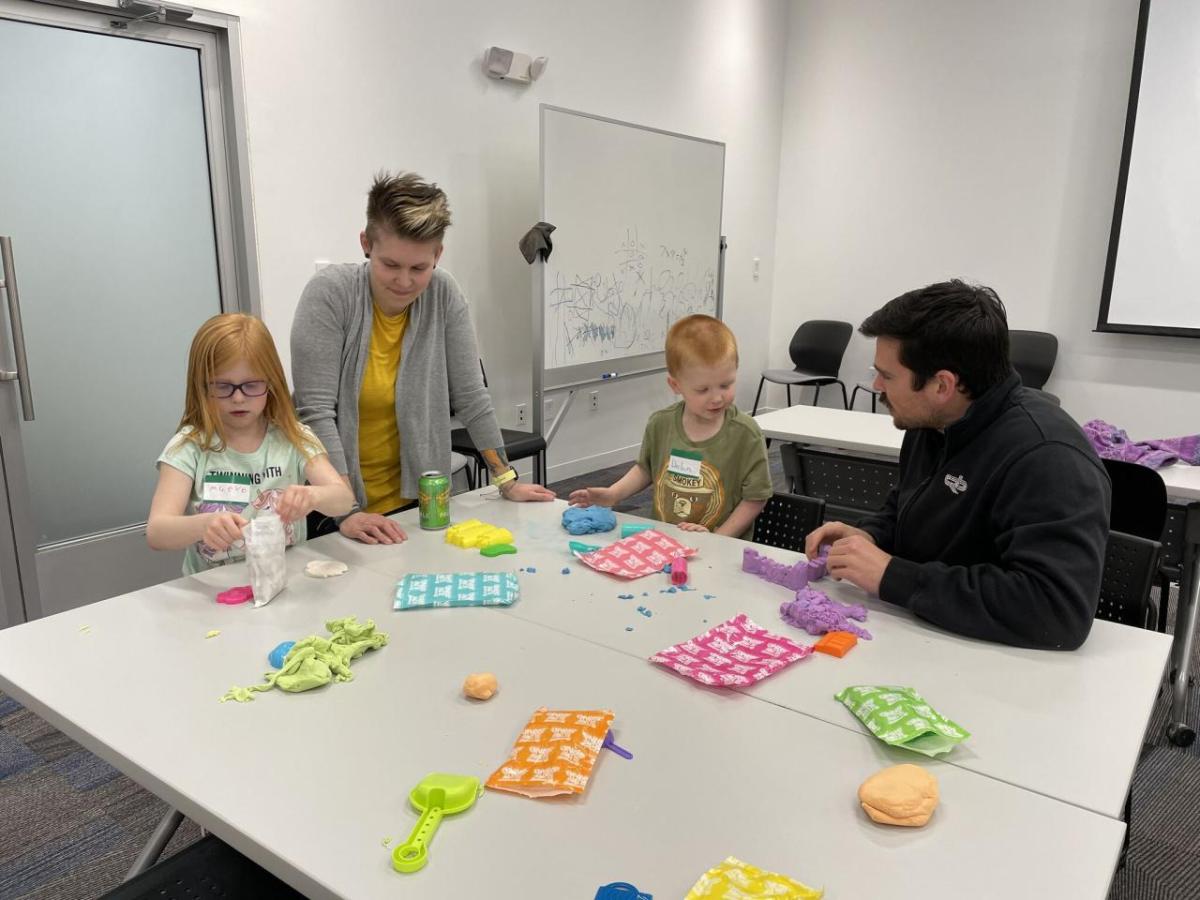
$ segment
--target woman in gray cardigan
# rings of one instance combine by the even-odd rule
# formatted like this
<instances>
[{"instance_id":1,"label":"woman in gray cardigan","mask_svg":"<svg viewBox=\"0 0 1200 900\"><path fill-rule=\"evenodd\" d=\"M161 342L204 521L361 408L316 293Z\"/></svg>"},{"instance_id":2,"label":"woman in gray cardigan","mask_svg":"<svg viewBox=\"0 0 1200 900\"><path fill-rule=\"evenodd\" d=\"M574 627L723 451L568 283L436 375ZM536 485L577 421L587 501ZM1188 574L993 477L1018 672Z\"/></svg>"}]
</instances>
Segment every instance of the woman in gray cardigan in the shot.
<instances>
[{"instance_id":1,"label":"woman in gray cardigan","mask_svg":"<svg viewBox=\"0 0 1200 900\"><path fill-rule=\"evenodd\" d=\"M539 485L519 483L504 456L500 430L481 373L475 335L464 297L452 276L437 267L450 217L445 192L410 173L391 177L385 173L377 176L368 196L367 225L359 238L368 262L325 267L308 282L296 310L291 337L293 383L299 416L321 439L332 463L352 487L358 506L337 525L344 535L366 543L395 543L405 539L404 531L386 516L418 496L417 481L422 470L450 470L450 409L464 425L491 471L492 479L507 500L554 500L554 493Z\"/></svg>"}]
</instances>

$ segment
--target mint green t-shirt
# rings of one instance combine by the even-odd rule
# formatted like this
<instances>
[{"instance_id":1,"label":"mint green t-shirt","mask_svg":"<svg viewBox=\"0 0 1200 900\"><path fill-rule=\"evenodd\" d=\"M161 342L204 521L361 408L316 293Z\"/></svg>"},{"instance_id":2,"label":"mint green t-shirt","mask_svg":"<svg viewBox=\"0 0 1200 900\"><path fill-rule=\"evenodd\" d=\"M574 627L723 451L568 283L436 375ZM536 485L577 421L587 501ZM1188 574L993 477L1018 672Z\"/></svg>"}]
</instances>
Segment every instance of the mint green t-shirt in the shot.
<instances>
[{"instance_id":1,"label":"mint green t-shirt","mask_svg":"<svg viewBox=\"0 0 1200 900\"><path fill-rule=\"evenodd\" d=\"M273 509L273 504L289 485L305 483L305 468L309 460L326 452L308 426L301 426L302 435L309 444L303 454L272 423L259 447L251 453L243 453L227 448L220 451L204 451L193 441L184 439L190 428L177 432L158 459L157 464L166 463L192 479L193 485L187 511L191 514L224 511L237 513L249 521L262 509ZM245 551L240 542L225 551L217 551L199 541L186 549L183 574L192 574L244 559ZM285 526L288 545L306 540L306 522L303 518Z\"/></svg>"},{"instance_id":2,"label":"mint green t-shirt","mask_svg":"<svg viewBox=\"0 0 1200 900\"><path fill-rule=\"evenodd\" d=\"M731 406L726 409L724 422L716 435L704 441L692 443L682 427L683 405L681 401L651 415L644 433L638 464L650 474L653 482L653 514L656 519L673 524L688 522L703 525L711 531L720 526L743 500L766 501L773 493L765 441L759 427L753 419ZM682 451L673 470L671 463L672 451ZM752 527L738 536L750 540ZM679 471L692 468L694 475Z\"/></svg>"}]
</instances>

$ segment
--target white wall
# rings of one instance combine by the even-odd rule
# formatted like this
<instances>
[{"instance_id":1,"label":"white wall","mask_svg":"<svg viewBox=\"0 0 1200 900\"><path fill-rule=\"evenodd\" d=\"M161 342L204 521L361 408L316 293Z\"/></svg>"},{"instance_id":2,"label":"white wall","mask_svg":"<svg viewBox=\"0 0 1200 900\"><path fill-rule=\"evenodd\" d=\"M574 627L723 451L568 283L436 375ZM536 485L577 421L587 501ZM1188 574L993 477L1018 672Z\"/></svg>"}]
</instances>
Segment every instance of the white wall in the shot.
<instances>
[{"instance_id":1,"label":"white wall","mask_svg":"<svg viewBox=\"0 0 1200 900\"><path fill-rule=\"evenodd\" d=\"M724 225L730 244L726 268L726 318L742 340L742 403L748 406L766 352L762 338L769 326L787 10L784 0L726 3L715 0L534 2L348 0L335 4L310 0L217 0L212 7L241 17L250 155L265 320L285 352L296 301L317 260L361 260L357 243L371 174L380 167L415 170L446 188L455 215L442 264L458 279L471 303L501 425L515 426L515 403L529 401L531 390L531 270L515 248L518 239L539 217L538 104L544 102L727 142ZM578 400L550 451L552 479L635 458L647 415L672 400L662 377L603 386L599 411ZM481 72L481 53L492 44L550 59L546 74L529 88L487 80ZM761 280L751 279L751 258L763 259Z\"/></svg>"},{"instance_id":2,"label":"white wall","mask_svg":"<svg viewBox=\"0 0 1200 900\"><path fill-rule=\"evenodd\" d=\"M1003 4L973 0L795 0L789 28L771 349L772 365L784 365L789 334L805 318L843 318L857 325L876 307L908 289L955 275L992 285L1007 305L1011 327L1052 331L1061 341L1057 366L1047 387L1080 422L1097 416L1126 427L1135 438L1195 433L1200 412L1200 345L1189 339L1094 334L1119 163L1138 10L1138 0L1012 0ZM871 342L855 334L842 373L857 380L871 360Z\"/></svg>"}]
</instances>

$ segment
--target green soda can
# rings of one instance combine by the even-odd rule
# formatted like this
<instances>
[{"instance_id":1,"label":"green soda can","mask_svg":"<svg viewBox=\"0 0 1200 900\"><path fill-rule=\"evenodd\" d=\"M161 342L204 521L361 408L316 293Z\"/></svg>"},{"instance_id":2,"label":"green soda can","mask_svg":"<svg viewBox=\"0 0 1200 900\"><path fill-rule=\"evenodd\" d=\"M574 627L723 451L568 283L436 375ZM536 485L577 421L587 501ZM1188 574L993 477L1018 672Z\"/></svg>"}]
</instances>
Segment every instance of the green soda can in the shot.
<instances>
[{"instance_id":1,"label":"green soda can","mask_svg":"<svg viewBox=\"0 0 1200 900\"><path fill-rule=\"evenodd\" d=\"M427 530L438 530L446 528L450 522L449 510L450 496L450 477L437 471L422 472L419 481L419 519L421 528Z\"/></svg>"}]
</instances>

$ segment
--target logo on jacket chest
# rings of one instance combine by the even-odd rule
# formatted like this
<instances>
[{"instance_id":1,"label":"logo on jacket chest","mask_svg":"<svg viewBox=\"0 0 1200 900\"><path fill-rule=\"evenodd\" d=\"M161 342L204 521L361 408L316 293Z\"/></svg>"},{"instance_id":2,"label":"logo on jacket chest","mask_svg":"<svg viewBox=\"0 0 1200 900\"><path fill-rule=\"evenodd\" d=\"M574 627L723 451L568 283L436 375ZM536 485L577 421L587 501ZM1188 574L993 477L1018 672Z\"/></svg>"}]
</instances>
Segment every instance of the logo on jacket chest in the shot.
<instances>
[{"instance_id":1,"label":"logo on jacket chest","mask_svg":"<svg viewBox=\"0 0 1200 900\"><path fill-rule=\"evenodd\" d=\"M960 475L947 474L944 479L944 483L954 496L963 493L967 490L968 484L964 477Z\"/></svg>"}]
</instances>

